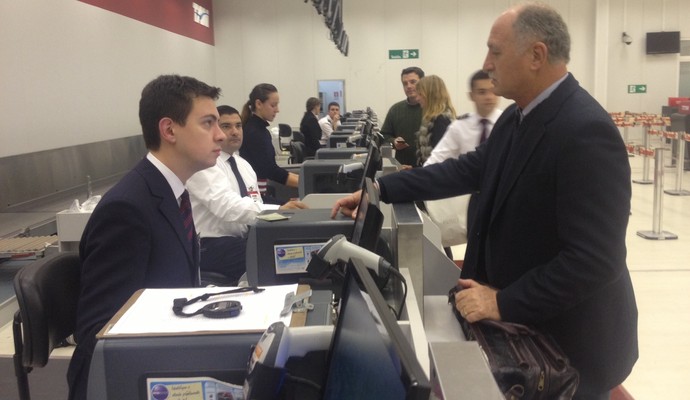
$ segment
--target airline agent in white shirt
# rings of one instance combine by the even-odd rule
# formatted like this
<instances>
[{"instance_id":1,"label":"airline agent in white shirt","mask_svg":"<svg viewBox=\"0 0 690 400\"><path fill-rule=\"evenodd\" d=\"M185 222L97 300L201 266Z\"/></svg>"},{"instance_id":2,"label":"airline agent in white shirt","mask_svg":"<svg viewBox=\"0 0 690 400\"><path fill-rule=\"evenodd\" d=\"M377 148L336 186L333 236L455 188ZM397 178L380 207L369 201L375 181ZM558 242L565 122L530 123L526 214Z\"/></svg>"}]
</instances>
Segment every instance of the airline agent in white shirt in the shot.
<instances>
[{"instance_id":1,"label":"airline agent in white shirt","mask_svg":"<svg viewBox=\"0 0 690 400\"><path fill-rule=\"evenodd\" d=\"M328 111L327 115L322 118L318 121L322 131L322 135L320 140L320 144L324 147L329 147L329 139L331 134L339 127L340 123L340 105L336 102L331 102L328 106Z\"/></svg>"},{"instance_id":2,"label":"airline agent in white shirt","mask_svg":"<svg viewBox=\"0 0 690 400\"><path fill-rule=\"evenodd\" d=\"M498 97L493 90L494 86L489 76L485 71L479 70L471 76L469 84L470 88L469 97L474 104L476 112L466 114L450 124L442 138L432 151L424 166L442 162L449 158L456 158L463 154L472 151L488 138L495 123L503 111L497 108ZM451 205L458 213L455 230L446 233L442 228L443 241L450 240L461 242L462 238L455 236L458 230L468 232L467 228L472 222L476 206L469 196L465 195L450 199L439 200L439 204L426 203L427 210L433 219L448 222L448 216L442 215ZM445 251L450 258L454 259L451 248L446 246Z\"/></svg>"},{"instance_id":3,"label":"airline agent in white shirt","mask_svg":"<svg viewBox=\"0 0 690 400\"><path fill-rule=\"evenodd\" d=\"M431 154L424 164L425 166L441 162L449 158L456 158L461 155L474 150L482 141L487 139L496 121L503 111L497 108L498 96L494 94L492 81L486 72L479 70L473 74L470 80L470 88L469 97L475 104L476 112L463 115L457 120L451 123L440 141L433 149Z\"/></svg>"},{"instance_id":4,"label":"airline agent in white shirt","mask_svg":"<svg viewBox=\"0 0 690 400\"><path fill-rule=\"evenodd\" d=\"M219 125L226 137L222 144L222 151L214 166L193 175L186 183L190 196L196 228L201 238L200 255L200 265L203 279L205 271L214 273L215 279L209 279L211 283L230 285L235 285L246 270L246 238L249 224L253 223L257 214L264 210L275 209L307 208L303 202L291 201L281 206L264 204L258 189L256 173L247 161L240 157L238 151L242 144L243 136L242 123L239 112L235 108L225 105L217 107L220 116ZM239 183L230 160L234 159L237 170L244 184Z\"/></svg>"}]
</instances>

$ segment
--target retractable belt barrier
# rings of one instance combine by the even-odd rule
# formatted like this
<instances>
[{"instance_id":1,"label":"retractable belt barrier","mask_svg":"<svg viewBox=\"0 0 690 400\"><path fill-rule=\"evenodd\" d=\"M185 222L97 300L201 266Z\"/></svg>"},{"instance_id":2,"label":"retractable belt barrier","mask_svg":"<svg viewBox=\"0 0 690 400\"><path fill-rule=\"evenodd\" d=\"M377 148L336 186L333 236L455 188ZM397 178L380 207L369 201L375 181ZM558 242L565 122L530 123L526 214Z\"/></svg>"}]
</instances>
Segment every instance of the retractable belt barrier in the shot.
<instances>
[{"instance_id":1,"label":"retractable belt barrier","mask_svg":"<svg viewBox=\"0 0 690 400\"><path fill-rule=\"evenodd\" d=\"M653 229L650 231L638 231L637 235L646 239L655 240L665 240L676 239L679 237L672 233L662 230L663 198L662 194L663 188L664 166L664 149L656 149L654 156L655 156L654 173L654 190L653 213Z\"/></svg>"},{"instance_id":2,"label":"retractable belt barrier","mask_svg":"<svg viewBox=\"0 0 690 400\"><path fill-rule=\"evenodd\" d=\"M641 184L652 184L654 181L650 177L650 160L655 154L654 149L650 144L650 136L655 136L661 139L665 131L662 129L656 129L652 127L667 127L671 125L671 118L653 114L640 113L642 114L626 112L624 113L609 113L617 127L623 127L623 136L629 156L639 155L644 157L643 164L642 178L633 180L634 183ZM636 145L629 140L628 128L640 126L645 128L645 132L642 145Z\"/></svg>"},{"instance_id":3,"label":"retractable belt barrier","mask_svg":"<svg viewBox=\"0 0 690 400\"><path fill-rule=\"evenodd\" d=\"M684 169L684 158L686 142L690 140L690 134L683 132L665 132L667 133L666 137L673 140L677 140L676 170L676 182L675 189L671 190L665 190L664 192L671 195L684 196L690 195L690 191L684 190L682 188L682 181Z\"/></svg>"}]
</instances>

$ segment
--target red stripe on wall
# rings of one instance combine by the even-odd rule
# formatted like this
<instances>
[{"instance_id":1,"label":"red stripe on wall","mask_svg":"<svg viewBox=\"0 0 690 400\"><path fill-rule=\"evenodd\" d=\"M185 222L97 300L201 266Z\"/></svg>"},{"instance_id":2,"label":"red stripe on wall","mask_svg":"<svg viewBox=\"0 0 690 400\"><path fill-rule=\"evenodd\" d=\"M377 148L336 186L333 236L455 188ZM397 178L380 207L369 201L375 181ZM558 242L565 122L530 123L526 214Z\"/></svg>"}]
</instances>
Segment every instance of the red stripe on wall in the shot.
<instances>
[{"instance_id":1,"label":"red stripe on wall","mask_svg":"<svg viewBox=\"0 0 690 400\"><path fill-rule=\"evenodd\" d=\"M78 0L83 2L169 31L209 44L214 45L213 23L211 16L208 28L194 21L193 2L207 9L212 15L212 0L148 0L144 1L138 0Z\"/></svg>"}]
</instances>

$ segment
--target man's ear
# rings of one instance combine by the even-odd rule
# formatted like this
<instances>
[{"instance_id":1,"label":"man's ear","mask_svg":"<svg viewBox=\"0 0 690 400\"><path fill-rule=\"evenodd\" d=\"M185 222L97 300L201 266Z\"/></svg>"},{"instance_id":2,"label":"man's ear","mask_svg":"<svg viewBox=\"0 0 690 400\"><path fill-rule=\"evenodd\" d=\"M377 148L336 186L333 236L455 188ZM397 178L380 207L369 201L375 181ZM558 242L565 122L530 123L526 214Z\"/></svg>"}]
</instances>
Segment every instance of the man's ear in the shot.
<instances>
[{"instance_id":1,"label":"man's ear","mask_svg":"<svg viewBox=\"0 0 690 400\"><path fill-rule=\"evenodd\" d=\"M176 141L174 130L174 122L168 117L164 117L159 122L159 133L161 136L161 140L166 142L173 143Z\"/></svg>"},{"instance_id":2,"label":"man's ear","mask_svg":"<svg viewBox=\"0 0 690 400\"><path fill-rule=\"evenodd\" d=\"M537 69L544 65L548 62L548 49L543 42L537 42L533 44L531 52L532 59L531 62L533 68Z\"/></svg>"}]
</instances>

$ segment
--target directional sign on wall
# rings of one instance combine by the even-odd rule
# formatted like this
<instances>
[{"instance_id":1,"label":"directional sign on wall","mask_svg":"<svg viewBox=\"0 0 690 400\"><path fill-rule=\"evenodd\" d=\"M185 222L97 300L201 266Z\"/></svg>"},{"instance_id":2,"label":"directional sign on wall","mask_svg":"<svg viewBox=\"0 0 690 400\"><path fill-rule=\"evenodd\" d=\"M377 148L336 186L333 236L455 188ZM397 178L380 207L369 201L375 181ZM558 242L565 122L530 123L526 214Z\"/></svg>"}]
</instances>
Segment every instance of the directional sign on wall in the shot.
<instances>
[{"instance_id":1,"label":"directional sign on wall","mask_svg":"<svg viewBox=\"0 0 690 400\"><path fill-rule=\"evenodd\" d=\"M419 49L401 49L399 50L389 50L389 59L419 59Z\"/></svg>"},{"instance_id":2,"label":"directional sign on wall","mask_svg":"<svg viewBox=\"0 0 690 400\"><path fill-rule=\"evenodd\" d=\"M628 85L628 93L631 94L643 93L647 93L647 85L641 84L643 85L637 84L638 85L632 84L634 85Z\"/></svg>"}]
</instances>

